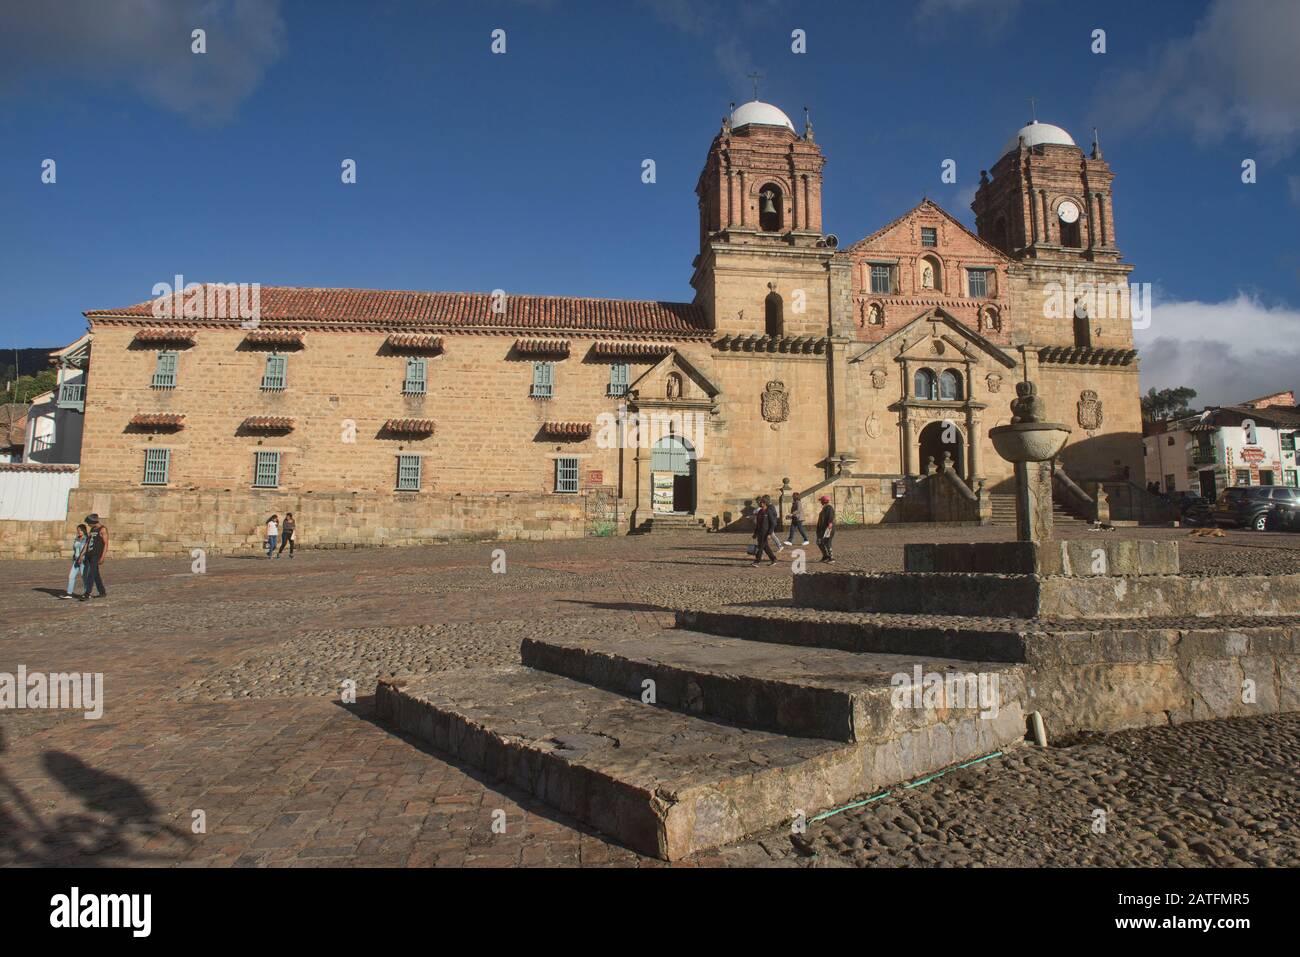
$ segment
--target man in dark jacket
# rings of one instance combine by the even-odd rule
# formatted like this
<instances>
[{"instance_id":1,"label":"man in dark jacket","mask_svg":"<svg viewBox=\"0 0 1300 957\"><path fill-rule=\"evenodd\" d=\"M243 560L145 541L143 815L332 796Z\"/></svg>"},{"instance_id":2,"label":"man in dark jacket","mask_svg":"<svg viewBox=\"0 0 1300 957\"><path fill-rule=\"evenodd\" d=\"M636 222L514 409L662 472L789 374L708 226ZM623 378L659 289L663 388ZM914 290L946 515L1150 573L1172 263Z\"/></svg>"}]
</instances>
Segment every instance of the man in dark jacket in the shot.
<instances>
[{"instance_id":1,"label":"man in dark jacket","mask_svg":"<svg viewBox=\"0 0 1300 957\"><path fill-rule=\"evenodd\" d=\"M100 522L96 512L85 517L85 523L89 530L86 545L82 555L83 569L84 594L80 598L83 602L91 597L92 586L97 588L97 597L106 597L107 595L99 567L105 559L108 545L107 529Z\"/></svg>"},{"instance_id":2,"label":"man in dark jacket","mask_svg":"<svg viewBox=\"0 0 1300 957\"><path fill-rule=\"evenodd\" d=\"M817 544L822 553L822 562L834 563L832 550L834 529L835 511L828 496L822 495L820 500L823 506L818 516L816 530Z\"/></svg>"},{"instance_id":3,"label":"man in dark jacket","mask_svg":"<svg viewBox=\"0 0 1300 957\"><path fill-rule=\"evenodd\" d=\"M775 507L771 505L769 496L764 496L760 499L759 506L754 512L755 530L755 555L750 567L757 567L764 553L769 557L769 564L776 564L776 558L771 546L771 539L775 532L777 521L777 513Z\"/></svg>"}]
</instances>

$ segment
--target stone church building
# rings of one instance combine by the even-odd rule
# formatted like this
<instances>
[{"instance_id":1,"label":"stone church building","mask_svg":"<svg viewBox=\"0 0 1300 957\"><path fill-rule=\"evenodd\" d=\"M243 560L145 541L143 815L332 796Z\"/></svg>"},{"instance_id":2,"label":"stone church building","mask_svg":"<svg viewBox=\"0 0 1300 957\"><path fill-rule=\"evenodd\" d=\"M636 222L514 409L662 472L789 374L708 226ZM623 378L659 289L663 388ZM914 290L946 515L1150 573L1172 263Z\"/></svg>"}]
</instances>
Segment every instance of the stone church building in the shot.
<instances>
[{"instance_id":1,"label":"stone church building","mask_svg":"<svg viewBox=\"0 0 1300 957\"><path fill-rule=\"evenodd\" d=\"M692 264L693 302L681 303L462 293L259 287L253 312L228 308L240 294L221 284L189 287L133 306L88 311L94 354L86 391L81 488L74 493L73 513L98 510L130 552L247 545L270 513L296 512L303 545L613 534L684 521L718 529L742 526L756 494L833 494L843 522L991 520L1009 489L1010 467L993 452L987 430L1006 421L1017 381L1035 380L1053 417L1074 429L1060 460L1062 487L1077 512L1103 483L1115 510L1143 476L1138 376L1126 295L1129 270L1116 246L1111 171L1096 145L1088 155L1060 128L1036 121L1014 133L982 179L974 201L975 234L929 199L854 244L842 244L823 227L822 186L826 160L808 124L801 136L780 108L754 100L735 109L710 143L698 182L699 247Z\"/></svg>"}]
</instances>

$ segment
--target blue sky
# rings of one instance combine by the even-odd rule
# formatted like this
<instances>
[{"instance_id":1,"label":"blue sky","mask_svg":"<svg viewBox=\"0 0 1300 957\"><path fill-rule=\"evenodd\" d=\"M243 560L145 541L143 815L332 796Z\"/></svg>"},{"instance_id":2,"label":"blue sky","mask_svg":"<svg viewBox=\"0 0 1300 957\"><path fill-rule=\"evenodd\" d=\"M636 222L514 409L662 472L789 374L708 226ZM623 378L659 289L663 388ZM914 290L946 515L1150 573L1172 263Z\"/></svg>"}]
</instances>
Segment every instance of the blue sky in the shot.
<instances>
[{"instance_id":1,"label":"blue sky","mask_svg":"<svg viewBox=\"0 0 1300 957\"><path fill-rule=\"evenodd\" d=\"M514 292L686 300L697 239L695 180L728 102L750 99L748 72L763 72L760 96L785 108L802 130L802 106L811 107L818 141L827 154L824 225L851 243L929 195L969 224L972 188L1031 110L1086 141L1095 124L1116 174L1116 234L1137 281L1153 283L1158 312L1145 338L1144 384L1163 386L1206 373L1215 341L1235 352L1212 388L1262 392L1295 385L1300 325L1300 177L1295 158L1300 136L1300 4L1282 0L1173 0L1081 4L1060 0L922 0L906 3L503 2L499 3L96 0L0 4L0 242L0 346L48 346L70 341L84 330L83 310L137 303L178 272L191 281ZM190 54L190 30L207 28L207 54ZM357 161L357 184L339 182L344 158ZM1240 182L1244 158L1257 160L1258 183ZM494 28L506 29L506 54L489 52ZM940 182L940 163L956 160L958 183ZM791 53L791 30L807 33L807 54ZM41 184L41 162L57 162L57 183ZM656 161L657 183L640 182L644 158ZM1096 28L1106 30L1106 53L1090 52Z\"/></svg>"}]
</instances>

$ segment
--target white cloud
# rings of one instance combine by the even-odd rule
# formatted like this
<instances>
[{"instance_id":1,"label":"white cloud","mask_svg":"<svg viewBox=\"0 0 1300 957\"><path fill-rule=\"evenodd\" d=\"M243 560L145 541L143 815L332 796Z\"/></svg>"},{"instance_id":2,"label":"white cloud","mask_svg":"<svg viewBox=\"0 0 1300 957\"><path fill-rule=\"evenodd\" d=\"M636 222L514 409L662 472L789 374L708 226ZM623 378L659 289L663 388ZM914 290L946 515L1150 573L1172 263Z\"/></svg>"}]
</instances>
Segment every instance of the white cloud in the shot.
<instances>
[{"instance_id":1,"label":"white cloud","mask_svg":"<svg viewBox=\"0 0 1300 957\"><path fill-rule=\"evenodd\" d=\"M0 42L0 89L14 94L63 74L78 74L102 83L130 86L155 105L202 123L223 123L233 118L239 106L260 85L267 69L281 54L285 29L277 0L63 0L57 4L48 2L6 3ZM196 27L206 30L207 53L191 53L191 34Z\"/></svg>"},{"instance_id":2,"label":"white cloud","mask_svg":"<svg viewBox=\"0 0 1300 957\"><path fill-rule=\"evenodd\" d=\"M1292 152L1300 141L1300 4L1295 0L1215 0L1191 34L1158 47L1149 66L1127 72L1099 89L1099 110L1110 122L1128 130L1166 123L1189 129L1202 142L1217 142L1229 137L1242 137L1266 149L1271 159ZM1149 39L1141 36L1125 38L1111 34L1110 43L1139 47Z\"/></svg>"},{"instance_id":3,"label":"white cloud","mask_svg":"<svg viewBox=\"0 0 1300 957\"><path fill-rule=\"evenodd\" d=\"M1270 306L1243 292L1233 299L1218 303L1191 301L1160 303L1157 298L1149 328L1134 332L1141 363L1142 391L1188 385L1199 393L1193 406L1231 404L1255 397L1300 386L1300 310L1282 306Z\"/></svg>"}]
</instances>

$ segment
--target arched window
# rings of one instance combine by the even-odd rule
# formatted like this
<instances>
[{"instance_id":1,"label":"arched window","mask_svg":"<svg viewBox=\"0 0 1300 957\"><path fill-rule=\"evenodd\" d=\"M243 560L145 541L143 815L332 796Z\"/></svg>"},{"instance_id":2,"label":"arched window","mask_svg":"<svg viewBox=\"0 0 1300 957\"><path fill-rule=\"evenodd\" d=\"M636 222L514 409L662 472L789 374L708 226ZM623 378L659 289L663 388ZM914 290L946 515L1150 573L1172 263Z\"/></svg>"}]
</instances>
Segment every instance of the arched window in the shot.
<instances>
[{"instance_id":1,"label":"arched window","mask_svg":"<svg viewBox=\"0 0 1300 957\"><path fill-rule=\"evenodd\" d=\"M778 232L782 229L783 221L783 195L781 190L776 184L768 183L761 188L758 195L759 217L760 228L766 232Z\"/></svg>"},{"instance_id":2,"label":"arched window","mask_svg":"<svg viewBox=\"0 0 1300 957\"><path fill-rule=\"evenodd\" d=\"M914 375L914 396L919 399L932 400L938 397L935 373L927 368L921 368Z\"/></svg>"},{"instance_id":3,"label":"arched window","mask_svg":"<svg viewBox=\"0 0 1300 957\"><path fill-rule=\"evenodd\" d=\"M963 399L962 390L962 375L954 369L947 369L939 376L939 398L943 400L959 400Z\"/></svg>"},{"instance_id":4,"label":"arched window","mask_svg":"<svg viewBox=\"0 0 1300 957\"><path fill-rule=\"evenodd\" d=\"M771 337L783 337L783 298L773 290L765 299L765 333Z\"/></svg>"}]
</instances>

